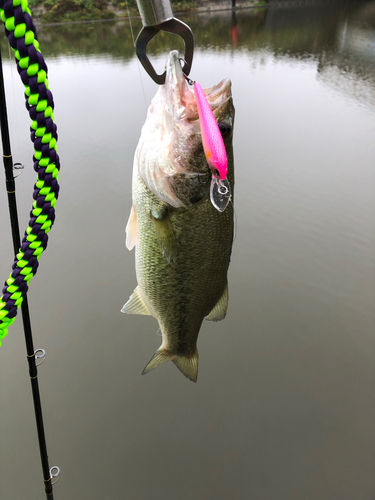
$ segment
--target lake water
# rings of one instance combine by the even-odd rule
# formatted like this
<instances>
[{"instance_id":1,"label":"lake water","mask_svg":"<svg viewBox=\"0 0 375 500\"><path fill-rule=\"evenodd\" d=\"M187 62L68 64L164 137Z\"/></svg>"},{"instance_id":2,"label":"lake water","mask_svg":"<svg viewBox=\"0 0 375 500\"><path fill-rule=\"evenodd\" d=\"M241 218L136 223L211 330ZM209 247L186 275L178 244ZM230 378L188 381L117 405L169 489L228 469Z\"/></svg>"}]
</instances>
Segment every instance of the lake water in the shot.
<instances>
[{"instance_id":1,"label":"lake water","mask_svg":"<svg viewBox=\"0 0 375 500\"><path fill-rule=\"evenodd\" d=\"M29 300L35 347L47 350L46 360L38 371L50 464L61 467L61 478L54 488L55 499L119 500L207 500L375 500L375 194L375 1L301 5L221 12L180 17L194 29L196 48L191 76L206 87L231 77L236 115L234 139L236 183L236 235L229 275L230 302L227 318L221 323L203 322L198 342L200 359L198 384L190 383L168 362L143 378L140 373L160 343L155 319L121 314L120 310L135 287L134 253L126 250L124 230L131 205L131 174L133 157L147 108L157 88L136 61L128 21L44 27L39 30L40 47L47 61L59 135L61 191L49 244L30 287ZM41 500L44 492L20 315L0 348L0 499L5 500ZM3 35L1 39L14 160L25 162L26 170L16 182L21 230L27 226L34 181L28 114L24 108L23 89ZM3 281L8 277L13 259L5 187L0 192L0 270ZM161 68L170 49L181 47L180 41L160 34L150 48L156 65ZM132 29L138 34L140 21L132 19Z\"/></svg>"}]
</instances>

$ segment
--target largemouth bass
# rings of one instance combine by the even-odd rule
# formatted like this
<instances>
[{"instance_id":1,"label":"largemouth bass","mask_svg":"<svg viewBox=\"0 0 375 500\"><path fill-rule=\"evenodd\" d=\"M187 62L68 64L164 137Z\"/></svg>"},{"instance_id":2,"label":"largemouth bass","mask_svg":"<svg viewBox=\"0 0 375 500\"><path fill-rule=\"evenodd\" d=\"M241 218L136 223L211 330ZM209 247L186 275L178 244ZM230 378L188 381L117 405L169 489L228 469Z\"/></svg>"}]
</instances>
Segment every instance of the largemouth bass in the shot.
<instances>
[{"instance_id":1,"label":"largemouth bass","mask_svg":"<svg viewBox=\"0 0 375 500\"><path fill-rule=\"evenodd\" d=\"M196 344L203 318L217 322L225 317L228 304L228 290L227 277L233 238L233 206L231 201L223 212L216 209L210 201L210 187L212 174L204 153L197 106L193 88L184 77L177 50L169 54L166 66L166 81L158 90L151 103L135 154L133 169L132 194L133 204L126 230L127 235L126 244L129 250L135 246L136 273L138 285L121 312L151 315L157 319L162 335L162 344L145 368L143 374L147 373L165 361L171 360L189 380L196 381L198 370L198 353ZM234 186L232 139L234 116L230 79L224 79L219 84L204 90L205 95L217 121L223 138L228 160L227 177L232 194Z\"/></svg>"}]
</instances>

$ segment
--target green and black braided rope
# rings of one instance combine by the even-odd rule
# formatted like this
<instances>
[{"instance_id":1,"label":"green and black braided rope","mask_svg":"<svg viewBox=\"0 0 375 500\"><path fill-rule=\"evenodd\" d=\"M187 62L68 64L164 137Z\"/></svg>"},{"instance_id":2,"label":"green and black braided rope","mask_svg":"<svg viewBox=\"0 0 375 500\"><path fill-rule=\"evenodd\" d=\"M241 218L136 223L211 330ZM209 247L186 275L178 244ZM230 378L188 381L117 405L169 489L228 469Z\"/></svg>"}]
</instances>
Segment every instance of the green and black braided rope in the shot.
<instances>
[{"instance_id":1,"label":"green and black braided rope","mask_svg":"<svg viewBox=\"0 0 375 500\"><path fill-rule=\"evenodd\" d=\"M19 253L15 257L10 276L6 281L2 291L3 295L0 299L0 340L6 336L9 327L13 322L20 306L28 290L28 284L37 271L41 254L47 248L48 234L54 222L55 216L55 206L59 190L58 180L59 160L56 150L57 132L53 112L54 107L53 98L48 86L47 67L40 51L35 27L32 20L27 0L0 0L0 16L5 25L5 31L10 45L15 52L17 68L25 88L26 107L32 120L31 129L31 139L34 144L34 169L37 173L37 181L34 187L34 201L29 223L24 235Z\"/></svg>"}]
</instances>

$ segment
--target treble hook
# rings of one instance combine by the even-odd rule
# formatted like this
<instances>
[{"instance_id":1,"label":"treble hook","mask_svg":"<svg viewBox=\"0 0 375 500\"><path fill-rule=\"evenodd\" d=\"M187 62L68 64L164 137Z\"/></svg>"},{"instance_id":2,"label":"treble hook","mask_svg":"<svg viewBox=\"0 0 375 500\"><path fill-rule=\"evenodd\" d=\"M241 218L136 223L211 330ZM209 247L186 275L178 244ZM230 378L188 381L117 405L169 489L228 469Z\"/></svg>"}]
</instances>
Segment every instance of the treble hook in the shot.
<instances>
[{"instance_id":1,"label":"treble hook","mask_svg":"<svg viewBox=\"0 0 375 500\"><path fill-rule=\"evenodd\" d=\"M189 26L176 18L174 16L170 0L137 0L138 9L141 16L143 27L136 40L136 53L142 65L151 78L157 83L161 85L165 83L166 71L162 74L157 74L146 54L146 47L150 40L160 31L164 31L179 35L184 40L185 46L184 64L183 71L186 76L190 73L193 58L194 44L194 39L193 34Z\"/></svg>"}]
</instances>

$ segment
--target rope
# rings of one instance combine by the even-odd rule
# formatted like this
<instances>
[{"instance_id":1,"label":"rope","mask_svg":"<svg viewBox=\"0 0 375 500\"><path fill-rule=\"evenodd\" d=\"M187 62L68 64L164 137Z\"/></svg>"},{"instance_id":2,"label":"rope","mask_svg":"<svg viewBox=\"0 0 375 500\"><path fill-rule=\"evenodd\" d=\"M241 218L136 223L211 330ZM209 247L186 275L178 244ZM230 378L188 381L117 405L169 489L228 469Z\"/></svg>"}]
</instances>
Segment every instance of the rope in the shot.
<instances>
[{"instance_id":1,"label":"rope","mask_svg":"<svg viewBox=\"0 0 375 500\"><path fill-rule=\"evenodd\" d=\"M47 67L40 51L35 27L32 20L27 0L0 0L0 16L5 25L5 32L11 47L15 53L17 68L25 88L26 107L32 121L30 129L31 133L31 139L34 144L34 169L37 173L37 181L34 187L33 197L34 201L30 215L30 220L22 241L20 250L15 258L10 276L6 281L2 291L3 295L0 299L0 342L8 334L8 328L14 321L18 311L28 290L29 282L36 273L39 265L39 258L47 246L49 232L54 222L55 216L55 206L59 191L58 178L58 173L60 165L56 150L57 132L53 112L54 107L53 96L49 89L47 75Z\"/></svg>"}]
</instances>

